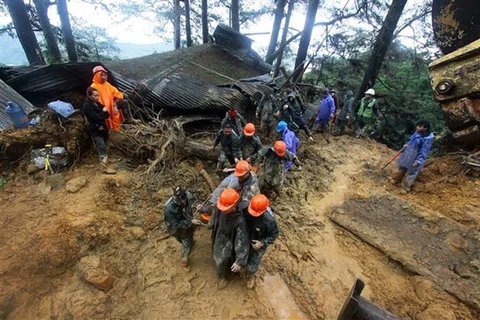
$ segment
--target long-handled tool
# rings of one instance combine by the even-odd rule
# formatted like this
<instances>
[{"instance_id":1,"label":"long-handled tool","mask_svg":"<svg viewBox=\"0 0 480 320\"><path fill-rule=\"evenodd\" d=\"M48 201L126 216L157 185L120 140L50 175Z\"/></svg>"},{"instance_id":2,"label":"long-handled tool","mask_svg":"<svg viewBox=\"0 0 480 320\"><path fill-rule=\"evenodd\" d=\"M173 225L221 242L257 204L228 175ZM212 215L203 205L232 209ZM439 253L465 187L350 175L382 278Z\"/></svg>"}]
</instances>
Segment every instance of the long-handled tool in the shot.
<instances>
[{"instance_id":1,"label":"long-handled tool","mask_svg":"<svg viewBox=\"0 0 480 320\"><path fill-rule=\"evenodd\" d=\"M402 149L396 153L382 168L382 170L386 168L389 164L399 157L400 155L404 150L405 149Z\"/></svg>"}]
</instances>

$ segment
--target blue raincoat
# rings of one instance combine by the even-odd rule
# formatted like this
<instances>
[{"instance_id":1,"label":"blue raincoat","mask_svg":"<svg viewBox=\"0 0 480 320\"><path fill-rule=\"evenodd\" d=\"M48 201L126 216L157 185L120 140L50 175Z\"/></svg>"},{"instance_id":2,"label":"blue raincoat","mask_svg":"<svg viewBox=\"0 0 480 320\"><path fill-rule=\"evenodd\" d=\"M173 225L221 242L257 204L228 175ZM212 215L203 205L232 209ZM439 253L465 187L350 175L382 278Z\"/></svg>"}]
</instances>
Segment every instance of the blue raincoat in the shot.
<instances>
[{"instance_id":1,"label":"blue raincoat","mask_svg":"<svg viewBox=\"0 0 480 320\"><path fill-rule=\"evenodd\" d=\"M286 144L287 150L296 155L297 154L297 150L300 144L300 141L293 131L291 131L287 128L283 131L282 135L282 139L285 143ZM286 171L287 169L288 171L292 164L292 161L287 161L286 164Z\"/></svg>"},{"instance_id":2,"label":"blue raincoat","mask_svg":"<svg viewBox=\"0 0 480 320\"><path fill-rule=\"evenodd\" d=\"M397 161L399 168L404 168L408 169L408 175L418 174L419 171L424 167L426 160L428 154L432 146L434 136L431 132L429 135L423 135L417 132L415 132L410 138L407 144L406 148ZM419 165L414 166L415 161Z\"/></svg>"}]
</instances>

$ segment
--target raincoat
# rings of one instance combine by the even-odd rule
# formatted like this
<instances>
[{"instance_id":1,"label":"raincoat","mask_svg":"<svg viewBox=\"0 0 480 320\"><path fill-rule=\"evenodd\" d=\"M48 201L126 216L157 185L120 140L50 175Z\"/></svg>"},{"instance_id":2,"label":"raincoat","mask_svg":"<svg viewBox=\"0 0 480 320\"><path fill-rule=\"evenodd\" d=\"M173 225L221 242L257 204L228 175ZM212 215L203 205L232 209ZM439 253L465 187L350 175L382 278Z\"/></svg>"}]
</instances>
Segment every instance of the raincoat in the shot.
<instances>
[{"instance_id":1,"label":"raincoat","mask_svg":"<svg viewBox=\"0 0 480 320\"><path fill-rule=\"evenodd\" d=\"M298 148L300 144L300 141L293 131L291 131L287 128L283 131L282 135L282 139L285 143L287 147L287 150L296 155L297 153ZM287 161L286 164L286 171L287 169L288 171L292 164L292 161Z\"/></svg>"},{"instance_id":2,"label":"raincoat","mask_svg":"<svg viewBox=\"0 0 480 320\"><path fill-rule=\"evenodd\" d=\"M102 83L100 77L100 72L96 72L93 78L93 82L90 86L98 90L100 96L99 98L99 102L108 109L110 116L106 121L107 126L108 128L116 131L120 131L121 124L124 120L124 116L122 110L118 110L115 114L114 109L115 99L122 99L124 98L123 94L115 87L108 82Z\"/></svg>"},{"instance_id":3,"label":"raincoat","mask_svg":"<svg viewBox=\"0 0 480 320\"><path fill-rule=\"evenodd\" d=\"M424 167L426 160L428 154L431 148L433 141L434 137L432 133L425 135L415 132L410 138L405 149L397 161L399 167L408 169L410 171L414 168L419 171ZM415 161L418 165L414 167Z\"/></svg>"}]
</instances>

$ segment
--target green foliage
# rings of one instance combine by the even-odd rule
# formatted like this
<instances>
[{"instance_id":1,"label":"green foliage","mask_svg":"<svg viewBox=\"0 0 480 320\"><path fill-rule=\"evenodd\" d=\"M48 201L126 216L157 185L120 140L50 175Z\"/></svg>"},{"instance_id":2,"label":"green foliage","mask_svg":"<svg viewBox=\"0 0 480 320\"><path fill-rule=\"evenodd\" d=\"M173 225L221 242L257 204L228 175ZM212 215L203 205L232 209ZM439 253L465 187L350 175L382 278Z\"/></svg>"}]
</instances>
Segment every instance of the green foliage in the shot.
<instances>
[{"instance_id":1,"label":"green foliage","mask_svg":"<svg viewBox=\"0 0 480 320\"><path fill-rule=\"evenodd\" d=\"M93 26L85 26L80 28L78 27L74 28L73 32L75 39L75 43L78 59L79 62L100 61L117 60L120 50L115 44L116 39L108 35L106 29Z\"/></svg>"},{"instance_id":2,"label":"green foliage","mask_svg":"<svg viewBox=\"0 0 480 320\"><path fill-rule=\"evenodd\" d=\"M446 131L442 113L438 103L434 101L428 73L428 64L431 62L427 54L417 52L413 49L406 48L398 43L393 43L386 56L377 81L374 87L379 104L385 117L379 120L371 137L394 148L400 148L409 136L415 129L416 122L422 119L429 120L432 124L433 132L440 135ZM355 91L360 86L369 52L355 52L347 54L348 59L331 54L318 57L312 65L312 71L305 75L306 82L312 79L319 87L335 88L340 94L340 106L343 100L343 95L348 90Z\"/></svg>"}]
</instances>

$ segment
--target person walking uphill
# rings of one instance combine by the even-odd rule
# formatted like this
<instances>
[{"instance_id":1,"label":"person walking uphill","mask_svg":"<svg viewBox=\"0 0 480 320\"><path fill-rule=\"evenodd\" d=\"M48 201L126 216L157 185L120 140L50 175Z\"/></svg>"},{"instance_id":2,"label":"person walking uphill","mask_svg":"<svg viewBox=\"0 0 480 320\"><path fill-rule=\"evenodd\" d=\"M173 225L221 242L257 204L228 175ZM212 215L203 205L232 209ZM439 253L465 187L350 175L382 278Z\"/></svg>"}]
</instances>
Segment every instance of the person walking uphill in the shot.
<instances>
[{"instance_id":1,"label":"person walking uphill","mask_svg":"<svg viewBox=\"0 0 480 320\"><path fill-rule=\"evenodd\" d=\"M274 135L275 125L276 122L273 115L275 107L275 97L270 94L266 95L258 91L255 93L260 97L256 102L257 105L256 110L256 118L260 118L260 132L268 139L273 139Z\"/></svg>"},{"instance_id":2,"label":"person walking uphill","mask_svg":"<svg viewBox=\"0 0 480 320\"><path fill-rule=\"evenodd\" d=\"M293 161L299 170L301 170L301 164L296 155L286 150L286 144L282 141L276 141L273 147L266 147L260 150L257 160L257 166L264 161L264 171L263 184L261 188L264 194L268 196L272 200L279 195L283 187L286 176L286 161Z\"/></svg>"},{"instance_id":3,"label":"person walking uphill","mask_svg":"<svg viewBox=\"0 0 480 320\"><path fill-rule=\"evenodd\" d=\"M374 89L368 89L365 93L365 97L361 99L358 109L356 118L355 123L355 135L359 136L364 134L365 129L374 125L377 117L384 117L380 110L377 100L372 97L376 94Z\"/></svg>"},{"instance_id":4,"label":"person walking uphill","mask_svg":"<svg viewBox=\"0 0 480 320\"><path fill-rule=\"evenodd\" d=\"M103 173L114 174L117 172L108 166L109 161L108 158L106 144L108 140L109 132L106 121L109 117L108 109L99 102L99 93L97 89L89 87L86 93L87 99L83 106L83 110L87 121L87 128L95 144Z\"/></svg>"},{"instance_id":5,"label":"person walking uphill","mask_svg":"<svg viewBox=\"0 0 480 320\"><path fill-rule=\"evenodd\" d=\"M277 132L281 133L282 137L282 139L285 143L288 151L289 151L295 155L297 154L297 151L300 144L300 141L293 131L289 131L287 124L283 121L282 121L277 124ZM287 169L288 171L292 164L292 161L287 161L286 166L286 171Z\"/></svg>"},{"instance_id":6,"label":"person walking uphill","mask_svg":"<svg viewBox=\"0 0 480 320\"><path fill-rule=\"evenodd\" d=\"M424 166L433 142L434 135L430 132L431 128L431 123L425 120L421 120L417 124L416 132L411 136L409 140L404 146L401 154L397 161L398 165L398 170L391 180L394 184L400 183L406 174L404 185L405 191L409 192L414 181L421 170Z\"/></svg>"},{"instance_id":7,"label":"person walking uphill","mask_svg":"<svg viewBox=\"0 0 480 320\"><path fill-rule=\"evenodd\" d=\"M236 206L240 196L234 189L226 188L220 195L214 212L211 219L213 226L212 232L213 250L213 256L217 275L219 279L217 288L221 290L225 288L227 284L227 275L231 272L238 273L247 263L249 251L249 237L246 224L242 212L239 211Z\"/></svg>"},{"instance_id":8,"label":"person walking uphill","mask_svg":"<svg viewBox=\"0 0 480 320\"><path fill-rule=\"evenodd\" d=\"M193 196L180 186L174 189L172 197L169 198L165 204L164 213L164 219L167 230L169 234L182 244L181 259L183 267L188 267L189 257L193 244L194 226L198 226L201 224L200 220L193 219L192 208L193 200Z\"/></svg>"},{"instance_id":9,"label":"person walking uphill","mask_svg":"<svg viewBox=\"0 0 480 320\"><path fill-rule=\"evenodd\" d=\"M124 112L127 112L128 108L128 102L124 98L123 94L115 87L108 82L108 73L106 69L101 66L97 66L93 68L93 82L90 87L97 89L100 95L99 98L99 102L106 107L110 115L106 122L109 129L119 131L122 123L124 120Z\"/></svg>"},{"instance_id":10,"label":"person walking uphill","mask_svg":"<svg viewBox=\"0 0 480 320\"><path fill-rule=\"evenodd\" d=\"M278 225L269 206L269 201L267 197L261 193L253 197L244 215L249 233L250 249L246 268L247 274L247 289L253 289L255 285L255 275L261 263L262 258L266 251L267 247L277 239L279 235Z\"/></svg>"},{"instance_id":11,"label":"person walking uphill","mask_svg":"<svg viewBox=\"0 0 480 320\"><path fill-rule=\"evenodd\" d=\"M335 113L335 106L334 101L327 88L323 88L322 91L322 99L318 109L318 112L313 126L312 131L316 131L319 127L321 133L327 132L330 120L333 120Z\"/></svg>"}]
</instances>

